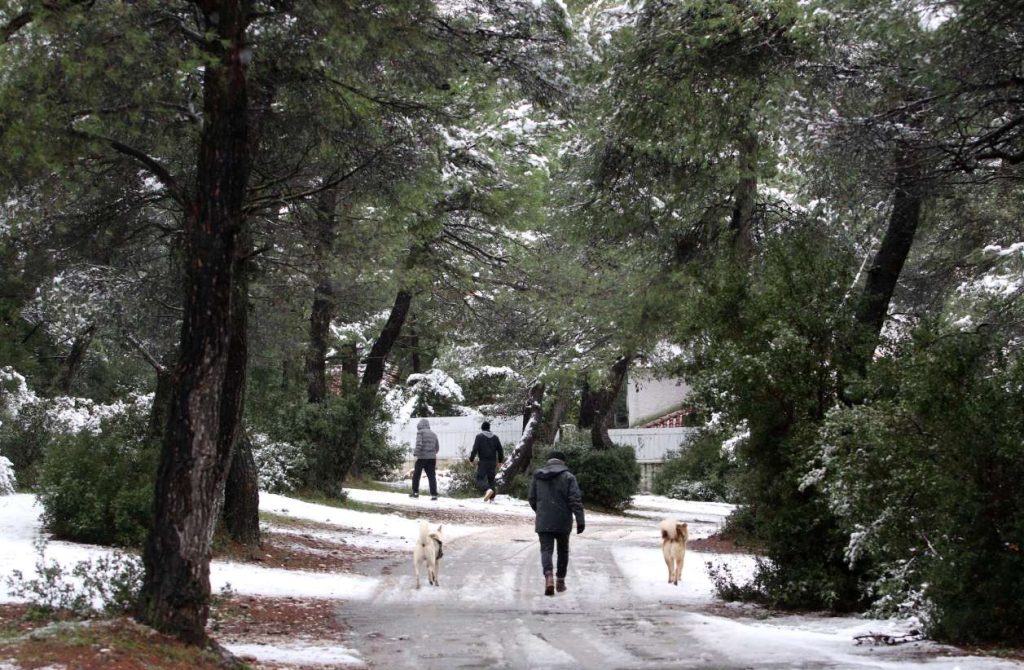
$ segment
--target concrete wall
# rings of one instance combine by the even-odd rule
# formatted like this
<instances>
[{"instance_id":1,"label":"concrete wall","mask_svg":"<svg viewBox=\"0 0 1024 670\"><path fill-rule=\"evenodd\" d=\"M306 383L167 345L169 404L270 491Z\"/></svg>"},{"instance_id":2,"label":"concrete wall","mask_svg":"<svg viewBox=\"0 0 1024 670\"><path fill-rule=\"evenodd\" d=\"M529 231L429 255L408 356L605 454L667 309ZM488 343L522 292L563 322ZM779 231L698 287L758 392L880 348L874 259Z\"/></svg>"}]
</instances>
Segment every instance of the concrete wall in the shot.
<instances>
[{"instance_id":1,"label":"concrete wall","mask_svg":"<svg viewBox=\"0 0 1024 670\"><path fill-rule=\"evenodd\" d=\"M682 406L691 388L680 378L655 378L649 373L643 370L632 370L628 381L627 394L627 407L630 425L637 426L657 418Z\"/></svg>"}]
</instances>

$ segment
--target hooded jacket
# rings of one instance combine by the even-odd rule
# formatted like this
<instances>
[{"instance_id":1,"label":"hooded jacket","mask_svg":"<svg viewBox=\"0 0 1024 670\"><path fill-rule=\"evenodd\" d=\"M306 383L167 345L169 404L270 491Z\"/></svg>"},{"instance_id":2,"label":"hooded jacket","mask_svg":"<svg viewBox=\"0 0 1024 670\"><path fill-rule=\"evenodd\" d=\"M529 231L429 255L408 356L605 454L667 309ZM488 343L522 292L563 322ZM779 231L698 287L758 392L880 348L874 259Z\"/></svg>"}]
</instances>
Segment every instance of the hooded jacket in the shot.
<instances>
[{"instance_id":1,"label":"hooded jacket","mask_svg":"<svg viewBox=\"0 0 1024 670\"><path fill-rule=\"evenodd\" d=\"M476 436L469 459L472 462L478 456L480 464L495 464L499 461L504 461L504 456L500 439L490 431L483 431Z\"/></svg>"},{"instance_id":2,"label":"hooded jacket","mask_svg":"<svg viewBox=\"0 0 1024 670\"><path fill-rule=\"evenodd\" d=\"M535 532L567 533L571 532L574 515L578 529L582 529L585 524L581 493L576 479L562 460L550 459L545 465L534 472L529 491L529 504L536 513Z\"/></svg>"},{"instance_id":3,"label":"hooded jacket","mask_svg":"<svg viewBox=\"0 0 1024 670\"><path fill-rule=\"evenodd\" d=\"M417 424L417 432L415 446L413 452L413 458L418 459L436 459L439 448L439 443L436 434L430 430L429 420L425 419L421 419Z\"/></svg>"}]
</instances>

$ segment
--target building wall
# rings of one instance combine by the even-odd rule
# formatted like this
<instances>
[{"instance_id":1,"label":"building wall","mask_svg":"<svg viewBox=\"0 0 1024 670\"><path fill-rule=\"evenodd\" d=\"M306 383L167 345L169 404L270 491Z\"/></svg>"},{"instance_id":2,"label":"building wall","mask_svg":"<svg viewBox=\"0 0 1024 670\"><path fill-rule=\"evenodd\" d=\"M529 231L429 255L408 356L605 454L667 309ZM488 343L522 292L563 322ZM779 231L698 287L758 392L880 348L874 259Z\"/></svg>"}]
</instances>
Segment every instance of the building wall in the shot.
<instances>
[{"instance_id":1,"label":"building wall","mask_svg":"<svg viewBox=\"0 0 1024 670\"><path fill-rule=\"evenodd\" d=\"M644 371L639 371L631 371L627 389L627 404L630 426L638 426L657 418L683 405L691 388L680 378L656 378Z\"/></svg>"}]
</instances>

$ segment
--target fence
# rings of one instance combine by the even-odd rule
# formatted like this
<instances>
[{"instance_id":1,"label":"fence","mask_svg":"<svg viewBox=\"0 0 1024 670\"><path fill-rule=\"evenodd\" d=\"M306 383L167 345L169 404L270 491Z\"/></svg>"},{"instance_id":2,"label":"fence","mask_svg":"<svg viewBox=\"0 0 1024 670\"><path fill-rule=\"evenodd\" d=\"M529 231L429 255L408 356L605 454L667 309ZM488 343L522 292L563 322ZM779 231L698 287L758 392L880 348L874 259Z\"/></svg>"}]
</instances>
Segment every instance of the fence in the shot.
<instances>
[{"instance_id":1,"label":"fence","mask_svg":"<svg viewBox=\"0 0 1024 670\"><path fill-rule=\"evenodd\" d=\"M479 433L483 417L429 417L430 428L437 435L439 443L438 460L452 460L469 456L475 437ZM522 433L522 418L497 419L490 419L491 431L500 439L506 454L510 453L517 443ZM393 424L388 432L392 443L406 445L408 458L412 459L412 450L414 446L419 418L413 418L401 424Z\"/></svg>"},{"instance_id":2,"label":"fence","mask_svg":"<svg viewBox=\"0 0 1024 670\"><path fill-rule=\"evenodd\" d=\"M641 463L660 463L667 459L668 454L686 446L693 437L697 428L633 428L608 430L613 443L630 446L635 449L637 461ZM437 434L440 446L438 456L439 460L450 460L469 455L476 435L480 432L481 417L430 417L429 421L432 430ZM505 419L491 419L491 429L500 439L507 454L518 442L522 433L522 419L516 417ZM391 425L390 438L393 443L407 445L409 458L415 441L417 417L400 424Z\"/></svg>"},{"instance_id":3,"label":"fence","mask_svg":"<svg viewBox=\"0 0 1024 670\"><path fill-rule=\"evenodd\" d=\"M690 443L697 431L696 428L678 427L680 428L646 428L612 429L608 431L612 443L634 447L637 461L641 463L660 463L665 461L670 453L678 451Z\"/></svg>"}]
</instances>

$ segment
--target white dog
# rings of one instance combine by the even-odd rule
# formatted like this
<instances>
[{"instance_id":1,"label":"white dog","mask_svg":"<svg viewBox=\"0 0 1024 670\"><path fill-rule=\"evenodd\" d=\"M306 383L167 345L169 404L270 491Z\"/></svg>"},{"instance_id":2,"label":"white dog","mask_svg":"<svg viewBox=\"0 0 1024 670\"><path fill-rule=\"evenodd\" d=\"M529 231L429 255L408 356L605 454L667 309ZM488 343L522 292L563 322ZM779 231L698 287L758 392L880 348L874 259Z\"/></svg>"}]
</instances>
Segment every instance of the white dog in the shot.
<instances>
[{"instance_id":1,"label":"white dog","mask_svg":"<svg viewBox=\"0 0 1024 670\"><path fill-rule=\"evenodd\" d=\"M414 548L414 567L416 578L416 589L421 588L420 575L420 563L425 562L429 584L439 587L439 562L443 555L442 549L443 543L442 526L438 525L435 529L431 529L425 520L421 520L418 539Z\"/></svg>"},{"instance_id":2,"label":"white dog","mask_svg":"<svg viewBox=\"0 0 1024 670\"><path fill-rule=\"evenodd\" d=\"M682 573L685 555L686 543L688 539L688 527L686 523L681 523L673 519L664 519L659 526L661 533L663 554L668 570L668 582L677 585Z\"/></svg>"}]
</instances>

